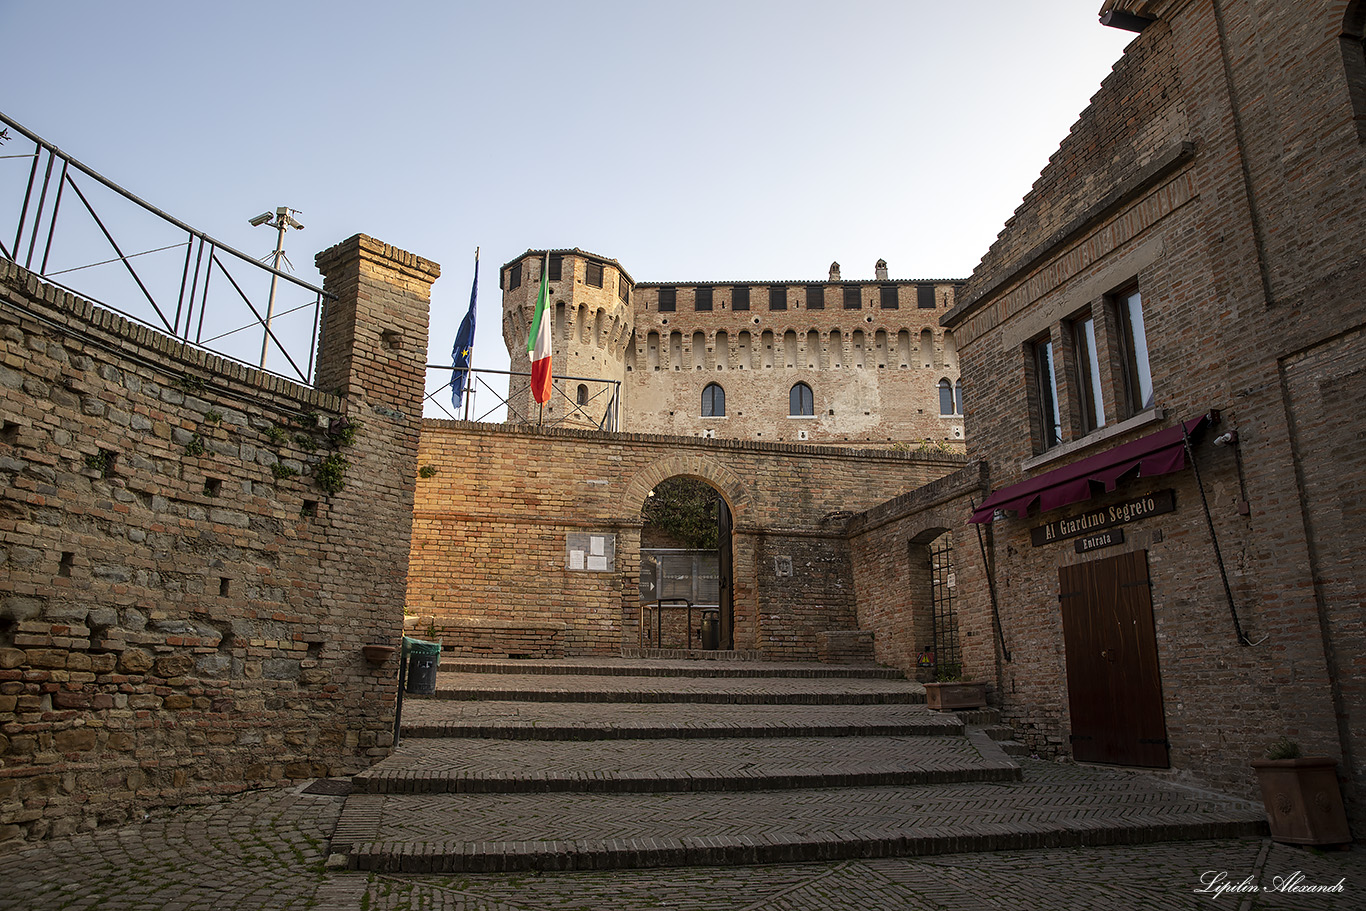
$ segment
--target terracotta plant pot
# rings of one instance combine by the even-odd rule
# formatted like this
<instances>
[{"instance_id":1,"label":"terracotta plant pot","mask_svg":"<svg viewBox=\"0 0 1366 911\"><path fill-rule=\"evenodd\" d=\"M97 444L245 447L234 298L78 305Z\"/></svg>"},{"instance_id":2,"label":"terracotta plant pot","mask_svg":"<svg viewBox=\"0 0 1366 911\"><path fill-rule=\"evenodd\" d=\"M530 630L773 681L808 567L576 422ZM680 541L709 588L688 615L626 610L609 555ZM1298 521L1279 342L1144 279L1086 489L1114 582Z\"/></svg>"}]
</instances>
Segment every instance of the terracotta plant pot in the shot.
<instances>
[{"instance_id":1,"label":"terracotta plant pot","mask_svg":"<svg viewBox=\"0 0 1366 911\"><path fill-rule=\"evenodd\" d=\"M391 645L371 644L362 646L361 650L363 655L368 662L375 665L380 665L386 662L392 655L395 651L395 647Z\"/></svg>"},{"instance_id":2,"label":"terracotta plant pot","mask_svg":"<svg viewBox=\"0 0 1366 911\"><path fill-rule=\"evenodd\" d=\"M1294 844L1319 845L1349 843L1351 839L1337 778L1335 759L1321 757L1272 760L1256 760L1251 764L1257 773L1273 841Z\"/></svg>"},{"instance_id":3,"label":"terracotta plant pot","mask_svg":"<svg viewBox=\"0 0 1366 911\"><path fill-rule=\"evenodd\" d=\"M934 682L924 683L927 707L936 710L974 709L986 707L986 682Z\"/></svg>"}]
</instances>

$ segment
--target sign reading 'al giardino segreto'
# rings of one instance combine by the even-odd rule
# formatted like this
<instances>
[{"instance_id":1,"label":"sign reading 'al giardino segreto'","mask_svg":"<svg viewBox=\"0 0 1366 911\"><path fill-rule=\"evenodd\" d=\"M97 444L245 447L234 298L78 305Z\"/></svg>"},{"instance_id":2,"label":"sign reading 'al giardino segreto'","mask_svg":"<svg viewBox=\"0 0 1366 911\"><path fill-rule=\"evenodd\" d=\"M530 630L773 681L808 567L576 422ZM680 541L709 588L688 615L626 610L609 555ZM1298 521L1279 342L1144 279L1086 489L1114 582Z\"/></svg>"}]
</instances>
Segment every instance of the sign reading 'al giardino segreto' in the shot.
<instances>
[{"instance_id":1,"label":"sign reading 'al giardino segreto'","mask_svg":"<svg viewBox=\"0 0 1366 911\"><path fill-rule=\"evenodd\" d=\"M1175 497L1173 488L1149 494L1137 499L1086 512L1078 516L1056 520L1031 530L1033 546L1039 546L1147 518L1151 516L1172 512L1175 508Z\"/></svg>"}]
</instances>

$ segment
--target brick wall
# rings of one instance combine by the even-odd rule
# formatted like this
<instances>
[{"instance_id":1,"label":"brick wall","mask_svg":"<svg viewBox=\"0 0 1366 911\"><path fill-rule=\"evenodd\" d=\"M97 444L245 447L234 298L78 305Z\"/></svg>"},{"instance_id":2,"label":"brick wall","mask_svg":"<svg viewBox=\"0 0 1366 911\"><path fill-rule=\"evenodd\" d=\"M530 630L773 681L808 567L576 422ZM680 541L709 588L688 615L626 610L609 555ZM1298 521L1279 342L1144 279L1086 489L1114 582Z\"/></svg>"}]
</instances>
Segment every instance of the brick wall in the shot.
<instances>
[{"instance_id":1,"label":"brick wall","mask_svg":"<svg viewBox=\"0 0 1366 911\"><path fill-rule=\"evenodd\" d=\"M1195 447L1204 496L1193 471L1123 483L1116 492L1042 516L1010 517L993 523L994 561L1008 641L1018 657L1004 667L1005 711L1035 749L1068 753L1069 709L1058 595L1060 568L1127 550L1147 551L1167 733L1174 771L1243 794L1255 789L1249 765L1281 733L1299 741L1307 753L1338 757L1353 826L1366 825L1360 794L1366 778L1366 691L1361 682L1366 580L1354 555L1366 529L1354 492L1366 478L1360 455L1362 385L1366 274L1360 252L1366 239L1366 167L1340 35L1349 29L1346 3L1203 2L1143 4L1158 19L1135 39L968 284L945 323L960 330L970 454L988 462L994 489L1067 464L1215 407L1223 413L1215 433L1237 430L1237 447ZM1045 332L1066 343L1069 317L1089 306L1098 317L1098 345L1110 349L1117 329L1108 295L1134 280L1141 289L1158 410L1130 421L1111 391L1119 379L1114 362L1101 365L1110 427L1087 435L1076 419L1077 388L1066 344L1059 348L1063 443L1052 458L1038 456L1040 431L1027 343ZM1164 488L1175 490L1176 512L1126 526L1123 546L1080 556L1066 542L1034 547L1030 527ZM1250 644L1240 644L1234 632L1234 610ZM1222 556L1233 607L1217 566Z\"/></svg>"},{"instance_id":2,"label":"brick wall","mask_svg":"<svg viewBox=\"0 0 1366 911\"><path fill-rule=\"evenodd\" d=\"M393 664L376 668L361 658L361 645L396 641L400 629L426 333L426 291L436 267L360 236L324 254L328 288L339 295L328 307L316 390L194 350L44 284L10 262L0 263L0 564L0 840L60 834L126 819L141 808L288 780L358 770L388 752L394 696ZM346 460L344 489L330 496L313 479L318 466L334 454ZM350 446L331 434L343 416L358 428ZM380 329L403 336L400 350L379 345Z\"/></svg>"},{"instance_id":3,"label":"brick wall","mask_svg":"<svg viewBox=\"0 0 1366 911\"><path fill-rule=\"evenodd\" d=\"M438 421L423 424L419 462L431 476L418 480L408 599L409 613L457 622L461 618L562 623L565 654L613 654L638 644L638 583L642 503L655 484L677 474L701 478L719 490L733 511L735 575L734 646L761 650L769 657L815 658L817 631L852 628L856 622L849 555L843 529L849 516L962 466L962 457L799 446ZM616 564L612 572L584 572L567 569L566 536L573 532L613 536Z\"/></svg>"}]
</instances>

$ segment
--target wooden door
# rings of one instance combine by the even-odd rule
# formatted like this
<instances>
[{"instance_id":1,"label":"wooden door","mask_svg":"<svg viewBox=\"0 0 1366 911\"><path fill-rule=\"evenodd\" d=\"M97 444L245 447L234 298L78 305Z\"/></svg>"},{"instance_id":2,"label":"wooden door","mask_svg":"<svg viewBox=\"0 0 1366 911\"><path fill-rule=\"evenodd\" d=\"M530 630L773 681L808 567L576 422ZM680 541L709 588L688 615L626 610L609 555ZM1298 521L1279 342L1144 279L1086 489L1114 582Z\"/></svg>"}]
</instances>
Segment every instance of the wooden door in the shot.
<instances>
[{"instance_id":1,"label":"wooden door","mask_svg":"<svg viewBox=\"0 0 1366 911\"><path fill-rule=\"evenodd\" d=\"M1160 768L1169 767L1169 761L1146 551L1139 551L1058 569L1074 759L1082 761Z\"/></svg>"}]
</instances>

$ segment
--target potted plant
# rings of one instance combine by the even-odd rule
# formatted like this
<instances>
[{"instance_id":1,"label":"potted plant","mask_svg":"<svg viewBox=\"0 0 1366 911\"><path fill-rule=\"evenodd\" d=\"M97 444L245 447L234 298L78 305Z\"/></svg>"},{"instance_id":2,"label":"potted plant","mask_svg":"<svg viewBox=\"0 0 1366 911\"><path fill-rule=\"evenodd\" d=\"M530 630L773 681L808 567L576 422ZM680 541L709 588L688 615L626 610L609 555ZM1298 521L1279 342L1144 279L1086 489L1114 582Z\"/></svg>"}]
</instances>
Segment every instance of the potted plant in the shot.
<instances>
[{"instance_id":1,"label":"potted plant","mask_svg":"<svg viewBox=\"0 0 1366 911\"><path fill-rule=\"evenodd\" d=\"M1253 761L1252 765L1257 774L1273 840L1284 843L1313 845L1342 844L1351 841L1336 771L1337 761L1328 757L1302 757L1299 745L1282 736L1271 745L1266 759Z\"/></svg>"},{"instance_id":2,"label":"potted plant","mask_svg":"<svg viewBox=\"0 0 1366 911\"><path fill-rule=\"evenodd\" d=\"M924 683L927 708L941 711L982 708L986 705L986 683L981 681L962 681L961 676L961 666L957 664L947 664L936 669L936 681Z\"/></svg>"}]
</instances>

